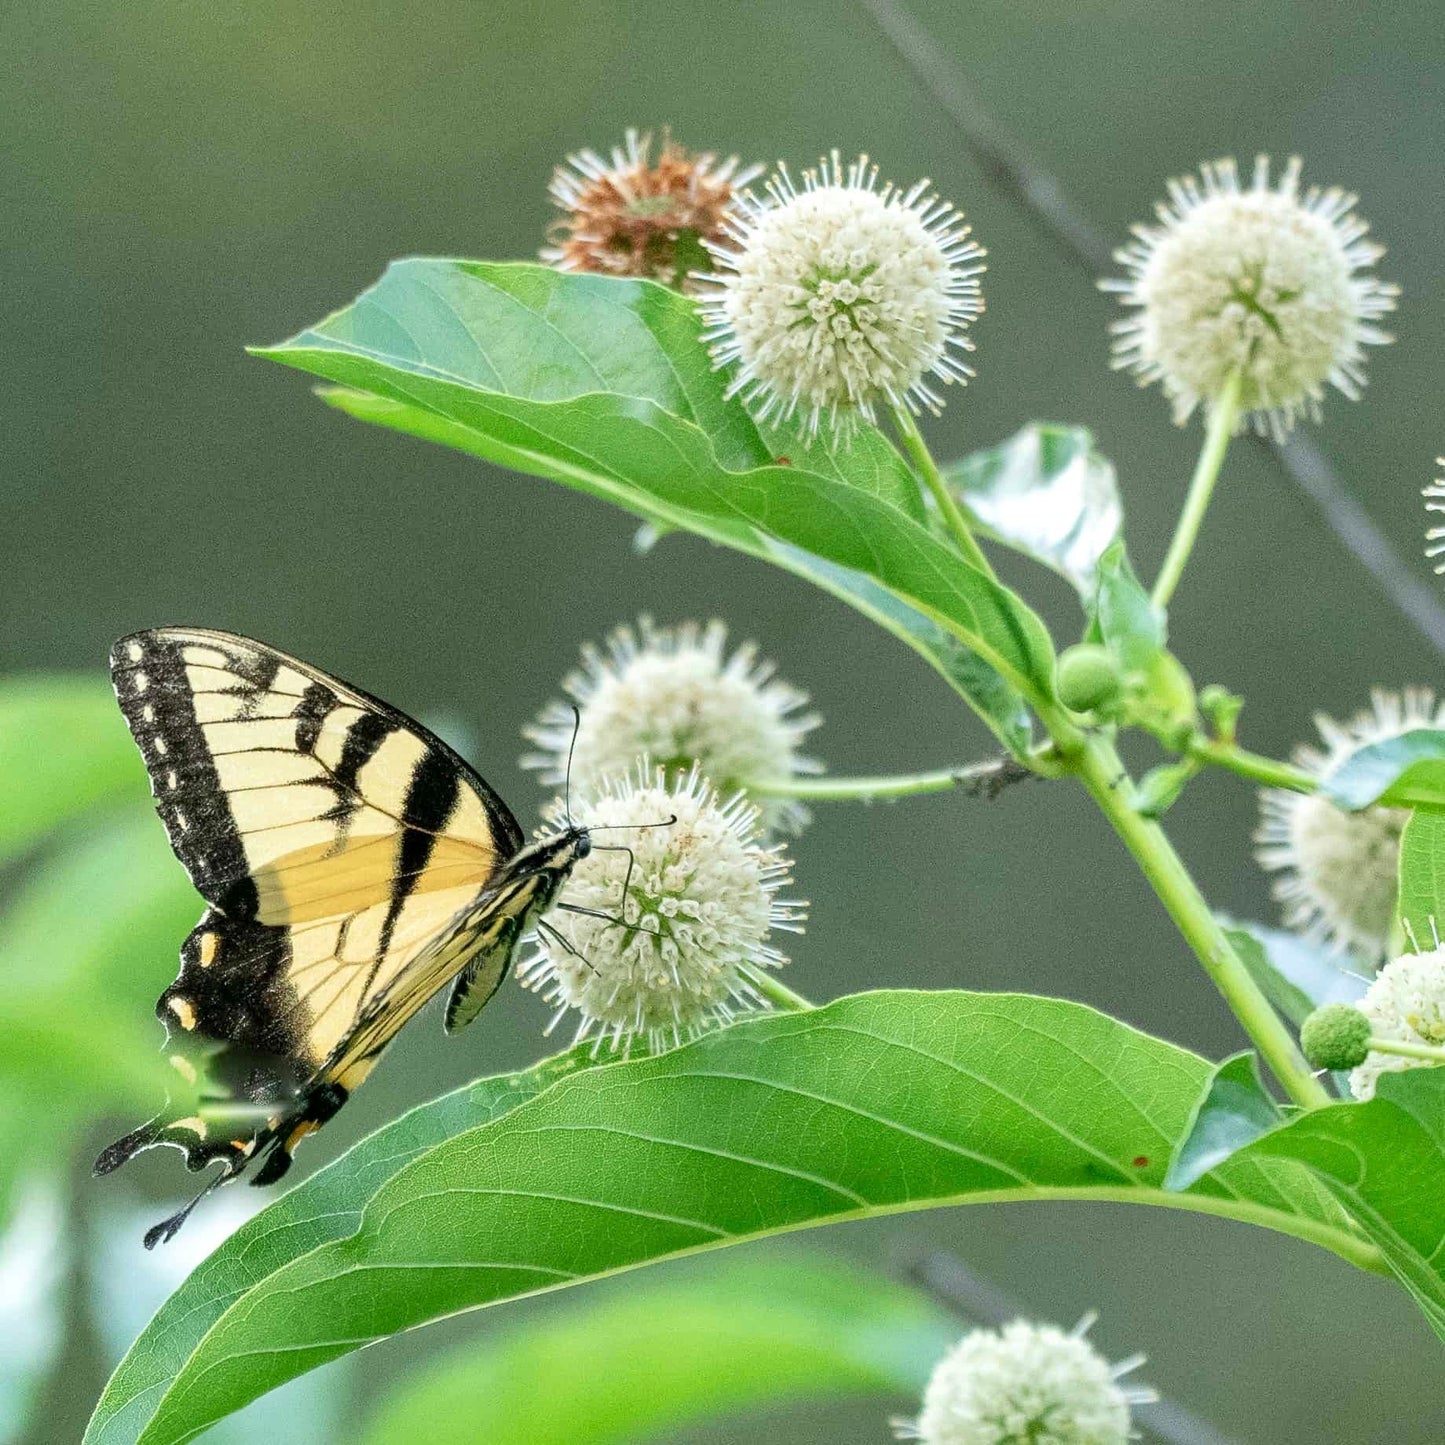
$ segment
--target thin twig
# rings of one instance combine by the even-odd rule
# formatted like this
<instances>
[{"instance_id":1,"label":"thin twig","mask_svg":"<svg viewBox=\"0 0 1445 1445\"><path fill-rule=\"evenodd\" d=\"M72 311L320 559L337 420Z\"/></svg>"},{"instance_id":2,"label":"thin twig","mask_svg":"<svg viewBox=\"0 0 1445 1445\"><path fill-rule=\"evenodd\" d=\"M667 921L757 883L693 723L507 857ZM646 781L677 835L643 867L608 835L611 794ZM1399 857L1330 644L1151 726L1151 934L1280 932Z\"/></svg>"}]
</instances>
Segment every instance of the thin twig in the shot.
<instances>
[{"instance_id":1,"label":"thin twig","mask_svg":"<svg viewBox=\"0 0 1445 1445\"><path fill-rule=\"evenodd\" d=\"M990 1282L975 1274L957 1256L937 1249L911 1259L904 1265L903 1274L968 1323L996 1328L1029 1312ZM1157 1402L1132 1407L1140 1425L1154 1437L1168 1445L1236 1445L1232 1440L1179 1404L1161 1397Z\"/></svg>"},{"instance_id":2,"label":"thin twig","mask_svg":"<svg viewBox=\"0 0 1445 1445\"><path fill-rule=\"evenodd\" d=\"M962 68L952 61L901 0L861 0L909 70L957 126L966 148L988 184L1002 195L1016 202L1071 263L1095 280L1113 267L1112 248L1106 236L1082 213L1055 176L1039 164L1016 139L1003 131L985 108ZM1313 441L1297 432L1283 444L1256 435L1253 442L1269 451L1299 489L1311 500L1338 541L1372 576L1391 603L1407 618L1438 653L1445 658L1445 606L1415 573L1347 489Z\"/></svg>"}]
</instances>

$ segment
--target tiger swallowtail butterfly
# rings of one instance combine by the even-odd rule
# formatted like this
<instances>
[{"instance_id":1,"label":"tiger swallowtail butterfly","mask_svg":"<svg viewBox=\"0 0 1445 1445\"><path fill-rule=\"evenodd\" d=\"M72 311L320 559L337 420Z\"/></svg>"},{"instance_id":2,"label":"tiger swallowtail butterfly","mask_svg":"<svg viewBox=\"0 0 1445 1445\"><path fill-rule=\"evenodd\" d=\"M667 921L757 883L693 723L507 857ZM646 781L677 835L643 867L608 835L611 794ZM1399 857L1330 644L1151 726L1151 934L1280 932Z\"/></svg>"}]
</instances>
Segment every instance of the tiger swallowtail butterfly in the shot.
<instances>
[{"instance_id":1,"label":"tiger swallowtail butterfly","mask_svg":"<svg viewBox=\"0 0 1445 1445\"><path fill-rule=\"evenodd\" d=\"M224 1166L190 1204L146 1233L146 1248L171 1238L204 1195L255 1165L252 1184L269 1185L287 1172L296 1143L338 1112L406 1021L450 981L445 1027L453 1033L472 1021L501 984L521 936L553 902L573 867L593 847L588 829L574 825L529 845L508 807L465 761L424 727L371 695L268 646L222 631L165 627L123 637L111 651L111 672L119 704L143 757L171 845L208 907L181 947L181 972L157 1002L172 1062L196 1095L196 1112L178 1119L169 1109L102 1151L94 1172L108 1174L142 1150L164 1143L182 1149L193 1172L220 1159Z\"/></svg>"}]
</instances>

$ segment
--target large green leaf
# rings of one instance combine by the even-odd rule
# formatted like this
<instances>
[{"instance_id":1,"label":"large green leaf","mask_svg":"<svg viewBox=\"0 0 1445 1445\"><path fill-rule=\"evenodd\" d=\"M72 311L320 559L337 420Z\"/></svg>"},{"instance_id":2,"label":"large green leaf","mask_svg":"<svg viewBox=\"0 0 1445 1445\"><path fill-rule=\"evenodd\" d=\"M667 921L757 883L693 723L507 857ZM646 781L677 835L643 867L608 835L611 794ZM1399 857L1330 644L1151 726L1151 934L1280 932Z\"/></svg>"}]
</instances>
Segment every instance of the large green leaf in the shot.
<instances>
[{"instance_id":1,"label":"large green leaf","mask_svg":"<svg viewBox=\"0 0 1445 1445\"><path fill-rule=\"evenodd\" d=\"M1381 1075L1374 1098L1364 1103L1342 1104L1310 1111L1240 1151L1233 1159L1284 1159L1305 1163L1325 1183L1374 1241L1393 1271L1414 1297L1438 1336L1445 1341L1445 1069L1418 1069Z\"/></svg>"},{"instance_id":2,"label":"large green leaf","mask_svg":"<svg viewBox=\"0 0 1445 1445\"><path fill-rule=\"evenodd\" d=\"M15 675L0 681L0 851L0 864L31 847L46 833L99 805L148 795L144 768L123 722L110 687L100 675Z\"/></svg>"},{"instance_id":3,"label":"large green leaf","mask_svg":"<svg viewBox=\"0 0 1445 1445\"><path fill-rule=\"evenodd\" d=\"M312 1249L357 1231L366 1202L389 1178L418 1156L457 1134L500 1117L566 1075L593 1063L590 1043L542 1062L522 1073L479 1080L412 1110L359 1143L330 1165L312 1175L241 1226L218 1251L205 1260L162 1307L114 1373L89 1425L85 1441L136 1441L182 1365L227 1311L250 1291Z\"/></svg>"},{"instance_id":4,"label":"large green leaf","mask_svg":"<svg viewBox=\"0 0 1445 1445\"><path fill-rule=\"evenodd\" d=\"M1445 814L1421 808L1413 813L1403 830L1399 864L1399 917L1420 949L1432 949L1445 928Z\"/></svg>"},{"instance_id":5,"label":"large green leaf","mask_svg":"<svg viewBox=\"0 0 1445 1445\"><path fill-rule=\"evenodd\" d=\"M1342 759L1321 782L1321 791L1340 807L1354 811L1376 805L1445 809L1445 729L1419 728L1391 738L1362 745Z\"/></svg>"},{"instance_id":6,"label":"large green leaf","mask_svg":"<svg viewBox=\"0 0 1445 1445\"><path fill-rule=\"evenodd\" d=\"M968 564L926 525L907 469L869 428L854 446L835 455L781 434L762 436L711 366L691 301L653 283L557 273L545 267L434 260L396 262L371 290L315 327L260 353L341 384L327 399L353 415L447 444L611 501L660 528L683 528L755 555L769 555L770 539L872 578L951 633L1037 706L1052 699L1052 647L1042 623L1014 593Z\"/></svg>"},{"instance_id":7,"label":"large green leaf","mask_svg":"<svg viewBox=\"0 0 1445 1445\"><path fill-rule=\"evenodd\" d=\"M1321 1243L1360 1264L1373 1258L1327 1191L1295 1165L1229 1162L1180 1195L1163 1191L1164 1171L1211 1071L1206 1061L1079 1005L1015 995L887 992L846 998L819 1010L749 1019L665 1055L570 1073L549 1086L509 1080L522 1102L501 1116L483 1085L479 1114L467 1128L470 1097L454 1094L385 1129L239 1232L177 1293L121 1364L86 1436L91 1445L174 1445L283 1381L359 1346L433 1319L674 1256L824 1222L952 1203L1071 1198L1164 1204L1252 1221Z\"/></svg>"},{"instance_id":8,"label":"large green leaf","mask_svg":"<svg viewBox=\"0 0 1445 1445\"><path fill-rule=\"evenodd\" d=\"M689 1268L678 1278L585 1302L542 1323L472 1341L409 1376L383 1403L359 1438L364 1445L476 1445L619 1445L644 1439L672 1439L676 1431L719 1414L807 1398L920 1392L934 1364L959 1335L958 1323L916 1292L851 1267L800 1258L733 1261L727 1270Z\"/></svg>"},{"instance_id":9,"label":"large green leaf","mask_svg":"<svg viewBox=\"0 0 1445 1445\"><path fill-rule=\"evenodd\" d=\"M1113 465L1095 451L1092 434L1084 427L1033 422L1001 444L970 454L943 469L963 506L988 534L1059 573L1074 585L1088 605L1094 600L1100 558L1122 534L1123 512Z\"/></svg>"}]
</instances>

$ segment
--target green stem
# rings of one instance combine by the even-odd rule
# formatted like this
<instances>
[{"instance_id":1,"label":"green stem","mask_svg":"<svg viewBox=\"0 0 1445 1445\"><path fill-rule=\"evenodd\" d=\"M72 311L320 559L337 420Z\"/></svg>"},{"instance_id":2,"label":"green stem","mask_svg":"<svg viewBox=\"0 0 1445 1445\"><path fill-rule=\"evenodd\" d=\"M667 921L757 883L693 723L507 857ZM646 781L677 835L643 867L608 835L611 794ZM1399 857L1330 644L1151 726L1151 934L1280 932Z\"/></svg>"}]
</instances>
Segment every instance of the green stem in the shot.
<instances>
[{"instance_id":1,"label":"green stem","mask_svg":"<svg viewBox=\"0 0 1445 1445\"><path fill-rule=\"evenodd\" d=\"M784 1011L804 1011L815 1007L811 1001L782 983L772 969L754 969L749 971L748 977L752 984L772 1005Z\"/></svg>"},{"instance_id":2,"label":"green stem","mask_svg":"<svg viewBox=\"0 0 1445 1445\"><path fill-rule=\"evenodd\" d=\"M931 494L966 560L995 581L997 575L980 547L966 518L941 473L913 417L905 408L900 406L892 409L893 420L906 451Z\"/></svg>"},{"instance_id":3,"label":"green stem","mask_svg":"<svg viewBox=\"0 0 1445 1445\"><path fill-rule=\"evenodd\" d=\"M1220 395L1210 408L1205 439L1175 534L1153 590L1152 599L1158 608L1165 608L1175 592L1195 543L1237 421L1243 373L1237 370L1232 373Z\"/></svg>"},{"instance_id":4,"label":"green stem","mask_svg":"<svg viewBox=\"0 0 1445 1445\"><path fill-rule=\"evenodd\" d=\"M1369 1041L1369 1047L1371 1051L1430 1062L1436 1064L1445 1064L1445 1048L1399 1040L1372 1037Z\"/></svg>"},{"instance_id":5,"label":"green stem","mask_svg":"<svg viewBox=\"0 0 1445 1445\"><path fill-rule=\"evenodd\" d=\"M1318 778L1302 769L1287 763L1241 749L1231 743L1201 738L1191 741L1187 750L1189 755L1204 763L1224 768L1257 782L1301 793L1313 793L1320 787Z\"/></svg>"},{"instance_id":6,"label":"green stem","mask_svg":"<svg viewBox=\"0 0 1445 1445\"><path fill-rule=\"evenodd\" d=\"M809 801L886 799L945 791L963 785L984 785L1003 774L1004 764L992 760L953 768L908 774L867 777L798 777L751 784L748 790L762 796L790 798Z\"/></svg>"},{"instance_id":7,"label":"green stem","mask_svg":"<svg viewBox=\"0 0 1445 1445\"><path fill-rule=\"evenodd\" d=\"M1307 1110L1332 1103L1330 1096L1310 1070L1293 1037L1240 960L1164 831L1156 822L1140 816L1129 803L1134 788L1113 745L1100 735L1091 736L1077 762L1081 779L1132 855L1233 1012L1292 1099Z\"/></svg>"}]
</instances>

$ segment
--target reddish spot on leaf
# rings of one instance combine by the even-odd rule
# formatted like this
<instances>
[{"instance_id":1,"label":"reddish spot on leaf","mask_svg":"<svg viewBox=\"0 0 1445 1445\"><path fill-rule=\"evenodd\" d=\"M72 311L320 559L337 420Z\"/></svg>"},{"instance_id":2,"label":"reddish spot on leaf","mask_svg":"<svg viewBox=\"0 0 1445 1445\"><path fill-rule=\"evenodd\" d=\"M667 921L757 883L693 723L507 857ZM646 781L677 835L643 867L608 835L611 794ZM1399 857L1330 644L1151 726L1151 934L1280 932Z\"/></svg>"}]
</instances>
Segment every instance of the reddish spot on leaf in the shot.
<instances>
[{"instance_id":1,"label":"reddish spot on leaf","mask_svg":"<svg viewBox=\"0 0 1445 1445\"><path fill-rule=\"evenodd\" d=\"M1139 1168L1147 1167L1150 1161L1147 1156L1140 1155L1135 1157L1132 1162L1134 1167Z\"/></svg>"},{"instance_id":2,"label":"reddish spot on leaf","mask_svg":"<svg viewBox=\"0 0 1445 1445\"><path fill-rule=\"evenodd\" d=\"M791 458L786 455L780 455L775 460L775 465L788 466L792 465Z\"/></svg>"}]
</instances>

